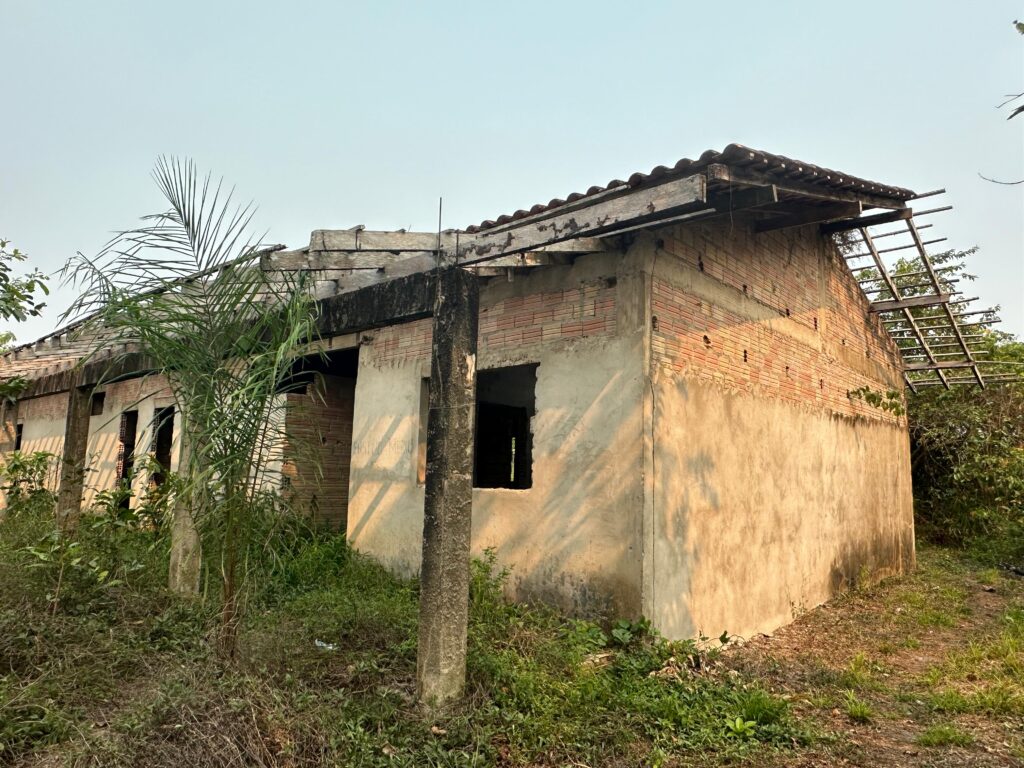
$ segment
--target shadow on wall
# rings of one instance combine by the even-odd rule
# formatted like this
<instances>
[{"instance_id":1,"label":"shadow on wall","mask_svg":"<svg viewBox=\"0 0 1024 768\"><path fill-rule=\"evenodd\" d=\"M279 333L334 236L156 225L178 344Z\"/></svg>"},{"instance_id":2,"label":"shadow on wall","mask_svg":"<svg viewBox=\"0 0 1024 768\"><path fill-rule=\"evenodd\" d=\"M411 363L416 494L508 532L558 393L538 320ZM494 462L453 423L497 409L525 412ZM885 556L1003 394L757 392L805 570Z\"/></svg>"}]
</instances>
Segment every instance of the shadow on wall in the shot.
<instances>
[{"instance_id":1,"label":"shadow on wall","mask_svg":"<svg viewBox=\"0 0 1024 768\"><path fill-rule=\"evenodd\" d=\"M579 377L580 358L567 354L542 356L537 372L536 412L531 422L534 449L531 489L475 489L473 509L473 552L477 556L486 548L495 548L499 564L511 568L509 595L524 601L536 600L554 604L579 615L636 615L640 610L641 442L641 396L639 370L633 375L625 373L613 362L621 360L613 351L587 350L587 355L605 356L604 374ZM424 488L416 482L416 455L419 432L419 362L413 365L388 367L391 414L371 419L357 417L353 452L351 537L354 544L407 576L419 570ZM359 391L355 409L360 413Z\"/></svg>"},{"instance_id":2,"label":"shadow on wall","mask_svg":"<svg viewBox=\"0 0 1024 768\"><path fill-rule=\"evenodd\" d=\"M477 547L494 546L501 562L512 566L511 583L513 596L524 601L541 601L582 616L637 616L641 609L640 583L642 566L641 405L640 388L635 376L617 370L594 390L582 386L573 390L565 403L551 403L558 395L550 391L558 385L545 375L543 363L538 375L538 403L543 404L535 417L534 487L528 491L486 490L474 493L474 541Z\"/></svg>"}]
</instances>

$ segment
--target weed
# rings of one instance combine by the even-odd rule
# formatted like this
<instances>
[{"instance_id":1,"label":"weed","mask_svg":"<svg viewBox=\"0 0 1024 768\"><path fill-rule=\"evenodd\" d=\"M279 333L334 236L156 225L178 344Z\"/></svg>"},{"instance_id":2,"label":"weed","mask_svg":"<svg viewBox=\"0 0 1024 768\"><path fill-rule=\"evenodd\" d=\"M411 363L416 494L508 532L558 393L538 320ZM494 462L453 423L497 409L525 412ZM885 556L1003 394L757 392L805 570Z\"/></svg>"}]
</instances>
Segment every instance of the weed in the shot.
<instances>
[{"instance_id":1,"label":"weed","mask_svg":"<svg viewBox=\"0 0 1024 768\"><path fill-rule=\"evenodd\" d=\"M744 720L741 716L734 719L727 719L725 723L727 735L731 737L742 738L753 738L756 732L756 721Z\"/></svg>"},{"instance_id":2,"label":"weed","mask_svg":"<svg viewBox=\"0 0 1024 768\"><path fill-rule=\"evenodd\" d=\"M839 676L838 681L839 687L854 689L873 687L875 675L882 671L882 666L872 661L863 653L859 651L851 660L844 671Z\"/></svg>"},{"instance_id":3,"label":"weed","mask_svg":"<svg viewBox=\"0 0 1024 768\"><path fill-rule=\"evenodd\" d=\"M954 746L967 747L974 743L974 737L951 724L937 724L929 727L916 738L916 743L925 747L933 747Z\"/></svg>"},{"instance_id":4,"label":"weed","mask_svg":"<svg viewBox=\"0 0 1024 768\"><path fill-rule=\"evenodd\" d=\"M847 691L845 697L845 711L847 716L852 722L860 724L866 724L870 722L874 716L874 711L869 703L858 698L853 691Z\"/></svg>"},{"instance_id":5,"label":"weed","mask_svg":"<svg viewBox=\"0 0 1024 768\"><path fill-rule=\"evenodd\" d=\"M997 586L1002 582L1003 578L1001 572L996 568L988 568L979 572L977 577L979 582L980 583L987 586Z\"/></svg>"}]
</instances>

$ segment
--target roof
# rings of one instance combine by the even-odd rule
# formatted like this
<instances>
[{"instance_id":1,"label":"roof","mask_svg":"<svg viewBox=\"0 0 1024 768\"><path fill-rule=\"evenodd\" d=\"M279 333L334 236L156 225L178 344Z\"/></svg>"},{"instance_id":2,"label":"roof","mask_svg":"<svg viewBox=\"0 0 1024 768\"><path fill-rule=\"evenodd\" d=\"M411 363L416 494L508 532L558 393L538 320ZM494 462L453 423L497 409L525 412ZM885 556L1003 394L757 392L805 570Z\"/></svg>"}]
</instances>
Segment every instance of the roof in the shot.
<instances>
[{"instance_id":1,"label":"roof","mask_svg":"<svg viewBox=\"0 0 1024 768\"><path fill-rule=\"evenodd\" d=\"M696 159L682 158L671 167L660 165L645 173L636 171L625 180L618 179L560 198L468 227L463 232L487 236L492 228L553 210L555 216L559 207L620 188L624 193L707 172L708 192L721 193L734 185L779 185L779 202L796 200L802 205L823 205L831 198L865 201L867 206L901 207L916 194L908 189L886 185L834 170L733 143L721 151L707 150ZM21 345L0 355L0 369L5 377L63 369L71 365L90 348L87 340L73 338L76 324L52 332L34 342ZM292 268L308 268L309 253L318 234L342 240L341 250L366 251L381 274L366 272L366 277L378 280L394 276L382 266L389 259L386 252L431 251L438 240L438 233L370 233L358 228L340 232L313 232L311 247L289 255L303 264ZM401 273L418 264L406 258ZM374 235L387 243L372 245ZM279 251L284 246L275 246L268 250ZM255 259L263 251L245 257Z\"/></svg>"},{"instance_id":2,"label":"roof","mask_svg":"<svg viewBox=\"0 0 1024 768\"><path fill-rule=\"evenodd\" d=\"M627 180L615 179L602 186L592 186L585 192L574 192L564 199L558 198L490 220L465 228L468 233L480 232L522 218L543 212L622 186L638 187L654 181L659 182L694 174L713 164L720 164L732 168L755 172L780 182L797 182L843 192L868 194L903 202L916 196L912 190L883 184L783 156L731 143L721 151L707 150L696 159L682 158L671 167L660 165L645 173L636 171Z\"/></svg>"}]
</instances>

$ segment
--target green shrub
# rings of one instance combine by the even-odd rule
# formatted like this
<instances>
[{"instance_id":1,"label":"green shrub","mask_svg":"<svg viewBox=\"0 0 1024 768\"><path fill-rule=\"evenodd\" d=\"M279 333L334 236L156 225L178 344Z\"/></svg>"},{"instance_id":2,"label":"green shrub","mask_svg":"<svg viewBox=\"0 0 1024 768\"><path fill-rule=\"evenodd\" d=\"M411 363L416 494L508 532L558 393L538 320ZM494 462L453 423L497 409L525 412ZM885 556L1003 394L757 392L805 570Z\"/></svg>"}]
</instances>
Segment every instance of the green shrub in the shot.
<instances>
[{"instance_id":1,"label":"green shrub","mask_svg":"<svg viewBox=\"0 0 1024 768\"><path fill-rule=\"evenodd\" d=\"M0 467L0 489L5 494L8 514L15 515L50 509L56 500L55 494L46 487L47 480L52 477L57 465L57 459L53 454L43 451L28 453L13 451L6 455L4 463Z\"/></svg>"},{"instance_id":2,"label":"green shrub","mask_svg":"<svg viewBox=\"0 0 1024 768\"><path fill-rule=\"evenodd\" d=\"M1024 484L1024 384L996 384L981 390L975 387L954 387L948 391L938 387L924 388L908 398L915 508L921 531L937 541L961 545L986 536L1001 542L1000 556L1024 560ZM1019 365L1024 362L1024 344L1009 336L989 331L982 345L987 359Z\"/></svg>"}]
</instances>

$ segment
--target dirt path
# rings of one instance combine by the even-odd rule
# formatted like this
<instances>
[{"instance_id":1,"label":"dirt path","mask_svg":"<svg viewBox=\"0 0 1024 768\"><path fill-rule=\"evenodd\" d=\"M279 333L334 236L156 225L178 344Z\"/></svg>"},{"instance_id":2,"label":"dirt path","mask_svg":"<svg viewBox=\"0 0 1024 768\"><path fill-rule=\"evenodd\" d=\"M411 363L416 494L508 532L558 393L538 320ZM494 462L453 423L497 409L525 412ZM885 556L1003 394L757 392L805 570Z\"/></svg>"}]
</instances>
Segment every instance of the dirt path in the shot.
<instances>
[{"instance_id":1,"label":"dirt path","mask_svg":"<svg viewBox=\"0 0 1024 768\"><path fill-rule=\"evenodd\" d=\"M727 665L758 678L791 700L795 711L825 735L810 749L778 758L773 765L786 766L1024 766L1024 580L1006 573L979 567L944 550L923 548L916 574L851 594L815 610L770 637L761 636L727 654Z\"/></svg>"}]
</instances>

